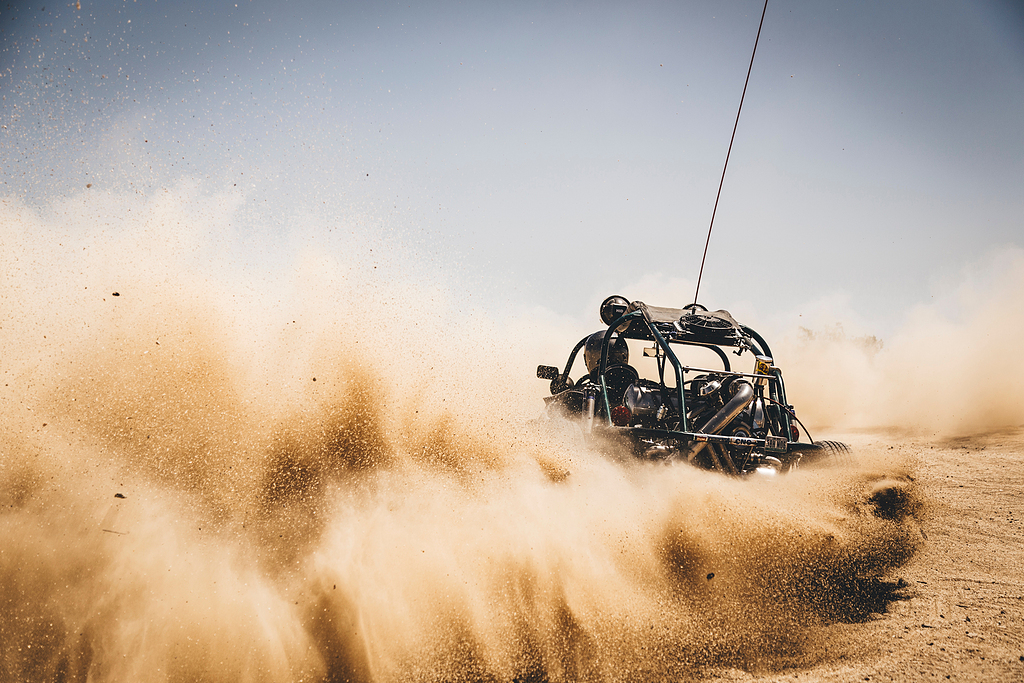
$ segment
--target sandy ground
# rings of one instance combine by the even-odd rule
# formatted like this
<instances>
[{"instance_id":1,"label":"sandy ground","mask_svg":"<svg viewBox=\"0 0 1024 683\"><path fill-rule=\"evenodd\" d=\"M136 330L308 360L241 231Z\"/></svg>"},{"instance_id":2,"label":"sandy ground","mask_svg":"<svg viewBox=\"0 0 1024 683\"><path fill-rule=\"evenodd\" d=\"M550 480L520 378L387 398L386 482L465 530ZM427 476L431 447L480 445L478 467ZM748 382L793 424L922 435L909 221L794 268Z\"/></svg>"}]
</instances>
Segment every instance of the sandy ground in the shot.
<instances>
[{"instance_id":1,"label":"sandy ground","mask_svg":"<svg viewBox=\"0 0 1024 683\"><path fill-rule=\"evenodd\" d=\"M1024 431L948 440L927 440L880 434L844 435L846 442L863 447L891 444L894 451L910 457L928 501L922 526L928 540L918 555L890 578L900 586L883 614L875 613L862 623L833 624L822 630L823 663L811 668L761 674L737 671L721 672L721 681L1024 681L1024 455Z\"/></svg>"}]
</instances>

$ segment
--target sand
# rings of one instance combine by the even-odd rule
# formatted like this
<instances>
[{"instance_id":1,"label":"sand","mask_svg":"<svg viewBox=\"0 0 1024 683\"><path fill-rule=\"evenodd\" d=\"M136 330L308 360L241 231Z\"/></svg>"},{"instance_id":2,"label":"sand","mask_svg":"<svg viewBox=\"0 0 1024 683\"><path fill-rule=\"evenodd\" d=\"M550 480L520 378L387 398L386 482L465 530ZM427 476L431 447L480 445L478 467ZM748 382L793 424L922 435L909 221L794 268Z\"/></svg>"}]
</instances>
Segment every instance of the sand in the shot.
<instances>
[{"instance_id":1,"label":"sand","mask_svg":"<svg viewBox=\"0 0 1024 683\"><path fill-rule=\"evenodd\" d=\"M76 234L13 201L1 205L6 289L0 303L3 380L0 389L0 681L539 681L732 680L1024 680L1021 477L1024 431L994 427L1022 424L1017 364L1006 364L1024 319L1013 305L1023 288L1020 253L959 325L924 310L887 345L834 335L775 346L799 412L819 439L840 438L854 445L855 460L843 466L801 470L769 482L740 480L677 465L614 459L530 427L545 387L531 372L552 348L565 353L567 329L534 321L497 319L465 307L460 296L404 275L401 258L382 276L377 261L307 259L281 280L212 275L189 214L171 198L138 206L144 231L111 229L90 211L67 209L81 224ZM890 418L901 425L898 431L849 431Z\"/></svg>"},{"instance_id":2,"label":"sand","mask_svg":"<svg viewBox=\"0 0 1024 683\"><path fill-rule=\"evenodd\" d=\"M883 446L913 458L915 476L924 488L927 504L920 526L928 538L913 560L887 578L904 582L881 611L869 614L863 622L834 624L823 629L822 661L811 666L782 671L720 673L716 678L739 681L913 681L936 680L971 681L1024 681L1024 529L1021 518L1024 477L1019 466L1024 449L1024 432L1012 431L970 437L930 440L889 433L846 435L849 442L874 447Z\"/></svg>"}]
</instances>

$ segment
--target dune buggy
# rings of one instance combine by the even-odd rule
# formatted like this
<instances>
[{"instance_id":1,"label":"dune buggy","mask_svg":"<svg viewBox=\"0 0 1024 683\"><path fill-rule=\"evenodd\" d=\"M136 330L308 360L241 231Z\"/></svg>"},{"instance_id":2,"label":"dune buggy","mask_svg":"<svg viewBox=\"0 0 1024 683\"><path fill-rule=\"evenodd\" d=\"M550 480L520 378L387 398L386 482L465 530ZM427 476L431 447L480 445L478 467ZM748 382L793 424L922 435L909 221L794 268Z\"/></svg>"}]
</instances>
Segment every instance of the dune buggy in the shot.
<instances>
[{"instance_id":1,"label":"dune buggy","mask_svg":"<svg viewBox=\"0 0 1024 683\"><path fill-rule=\"evenodd\" d=\"M775 366L769 346L756 331L737 322L726 310L711 311L696 303L681 309L656 307L612 295L601 304L600 316L607 328L583 338L574 347L563 370L553 366L538 366L537 377L549 380L551 396L545 398L547 416L577 420L589 441L627 448L637 457L648 459L683 459L698 467L738 475L757 473L770 475L792 469L802 462L849 451L841 442L802 442L794 407L788 404L781 370ZM749 350L754 358L751 372L734 371L727 350L738 356ZM582 350L586 369L575 382L569 377L578 355ZM695 354L717 362L702 367L682 362ZM642 359L630 365L630 345L643 345ZM720 362L721 369L705 367Z\"/></svg>"}]
</instances>

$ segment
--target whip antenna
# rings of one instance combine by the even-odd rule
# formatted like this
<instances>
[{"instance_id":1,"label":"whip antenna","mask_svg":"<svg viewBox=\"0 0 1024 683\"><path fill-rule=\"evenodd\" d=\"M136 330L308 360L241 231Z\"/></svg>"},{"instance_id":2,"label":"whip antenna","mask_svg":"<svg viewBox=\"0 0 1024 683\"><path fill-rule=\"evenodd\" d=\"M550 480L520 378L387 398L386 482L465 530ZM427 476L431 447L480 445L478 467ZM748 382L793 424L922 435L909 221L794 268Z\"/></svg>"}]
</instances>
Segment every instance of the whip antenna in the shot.
<instances>
[{"instance_id":1,"label":"whip antenna","mask_svg":"<svg viewBox=\"0 0 1024 683\"><path fill-rule=\"evenodd\" d=\"M767 8L768 0L765 0L764 8L757 33L745 83L743 89L735 123L729 145L712 215L694 296L694 304L698 301L698 294L714 221L730 156L747 87L752 69L757 46Z\"/></svg>"}]
</instances>

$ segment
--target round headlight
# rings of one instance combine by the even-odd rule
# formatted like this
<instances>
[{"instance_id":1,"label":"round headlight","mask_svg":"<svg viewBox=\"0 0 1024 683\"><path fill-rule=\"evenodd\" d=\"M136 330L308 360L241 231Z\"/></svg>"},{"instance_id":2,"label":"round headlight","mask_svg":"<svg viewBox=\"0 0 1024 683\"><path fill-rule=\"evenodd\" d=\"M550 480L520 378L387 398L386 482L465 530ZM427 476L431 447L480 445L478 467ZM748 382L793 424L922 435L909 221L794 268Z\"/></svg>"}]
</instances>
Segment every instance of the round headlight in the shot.
<instances>
[{"instance_id":1,"label":"round headlight","mask_svg":"<svg viewBox=\"0 0 1024 683\"><path fill-rule=\"evenodd\" d=\"M624 313L629 305L629 302L623 297L616 294L605 299L602 303L599 310L601 319L606 325L609 325Z\"/></svg>"}]
</instances>

